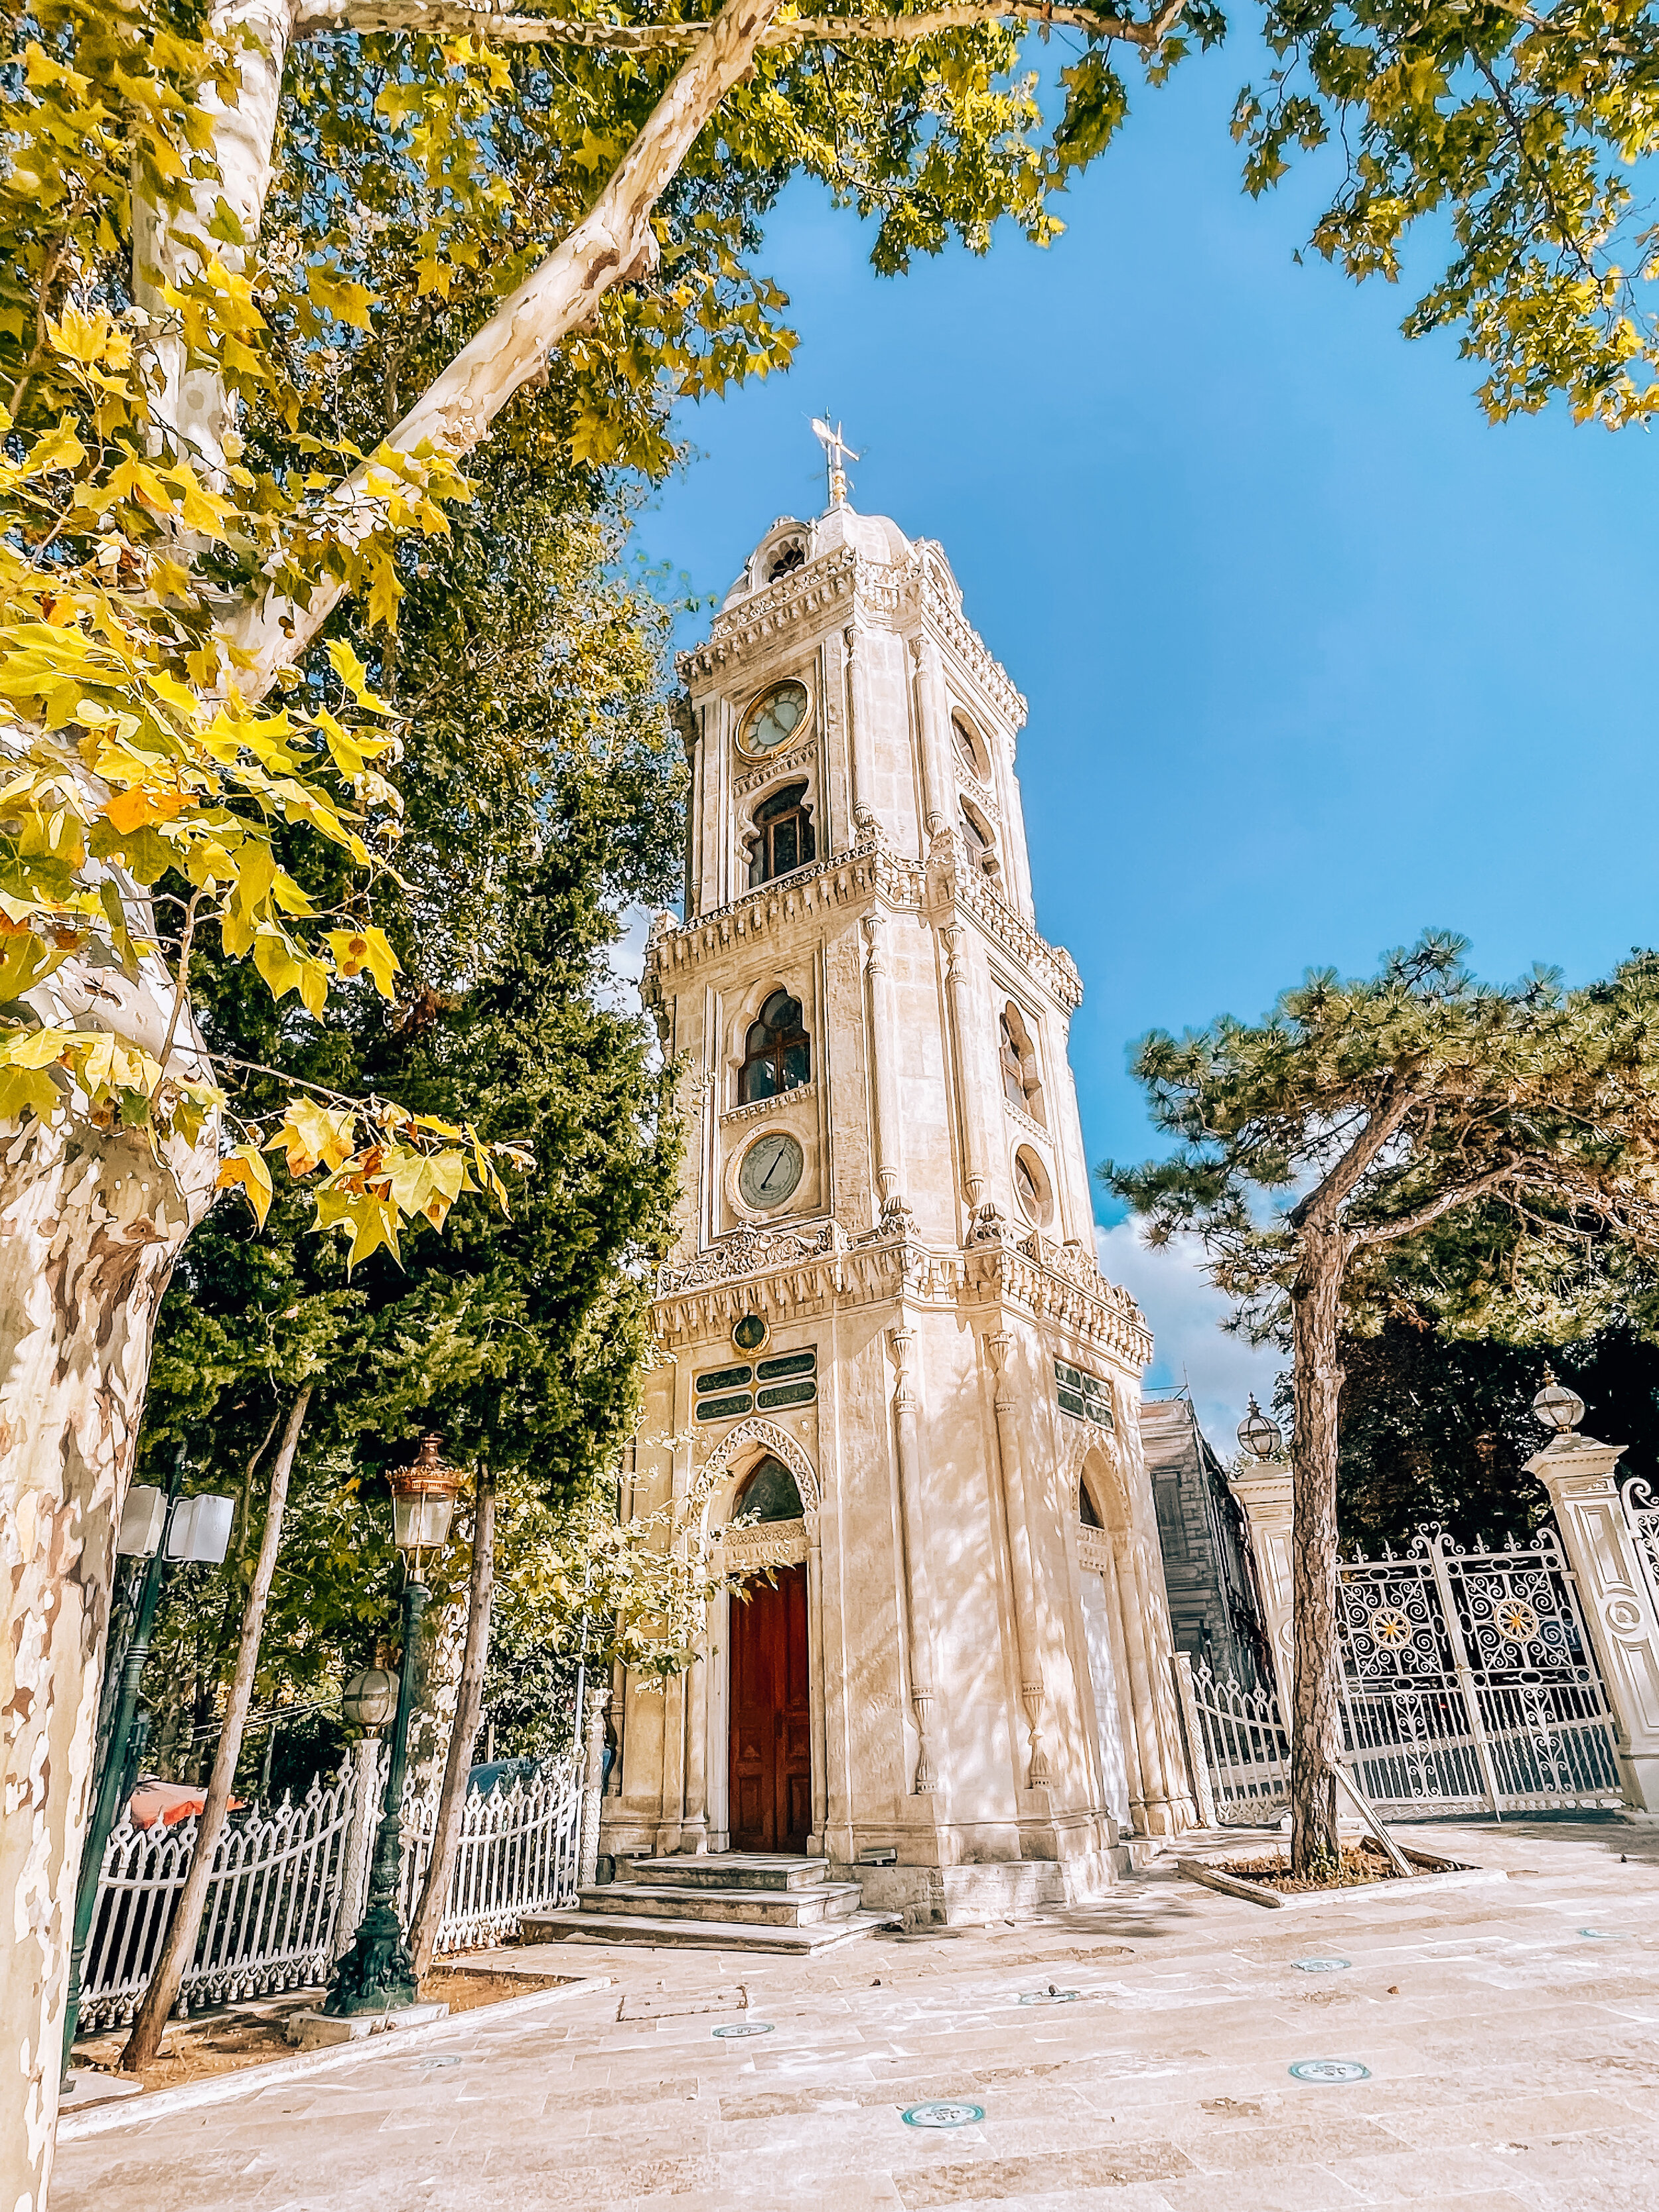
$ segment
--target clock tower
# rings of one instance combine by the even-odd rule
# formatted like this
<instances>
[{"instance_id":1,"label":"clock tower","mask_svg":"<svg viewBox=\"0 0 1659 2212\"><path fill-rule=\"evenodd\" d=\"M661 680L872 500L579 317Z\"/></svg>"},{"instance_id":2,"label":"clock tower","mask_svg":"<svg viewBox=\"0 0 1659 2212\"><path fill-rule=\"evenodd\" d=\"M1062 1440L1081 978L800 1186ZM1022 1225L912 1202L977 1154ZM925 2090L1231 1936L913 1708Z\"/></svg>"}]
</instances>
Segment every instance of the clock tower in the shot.
<instances>
[{"instance_id":1,"label":"clock tower","mask_svg":"<svg viewBox=\"0 0 1659 2212\"><path fill-rule=\"evenodd\" d=\"M715 1598L692 1667L665 1689L625 1676L613 1697L621 1754L602 1829L606 1853L801 1852L854 1873L869 1904L923 1920L1096 1894L1125 1864L1124 1838L1184 1826L1193 1812L1171 1672L1169 1613L1137 1412L1151 1339L1137 1307L1095 1265L1090 1186L1066 1038L1082 992L1073 963L1037 932L1014 753L1025 703L968 622L943 550L848 506L838 441L826 513L771 526L729 592L706 644L682 657L691 782L683 919L658 919L642 985L669 1056L684 1066L687 1156L678 1243L656 1285L657 1364L623 1504L728 1575L753 1571L742 1598Z\"/></svg>"}]
</instances>

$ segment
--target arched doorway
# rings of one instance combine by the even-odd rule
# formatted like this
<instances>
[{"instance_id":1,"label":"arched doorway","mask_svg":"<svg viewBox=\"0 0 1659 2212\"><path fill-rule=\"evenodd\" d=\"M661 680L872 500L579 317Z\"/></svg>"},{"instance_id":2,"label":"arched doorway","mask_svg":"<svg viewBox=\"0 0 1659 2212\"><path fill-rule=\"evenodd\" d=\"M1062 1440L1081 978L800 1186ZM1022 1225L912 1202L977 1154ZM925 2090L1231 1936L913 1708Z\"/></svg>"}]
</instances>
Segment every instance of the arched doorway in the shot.
<instances>
[{"instance_id":1,"label":"arched doorway","mask_svg":"<svg viewBox=\"0 0 1659 2212\"><path fill-rule=\"evenodd\" d=\"M796 1563L751 1578L730 1604L729 1809L731 1848L739 1851L805 1853L812 1815L807 1569ZM793 1474L781 1460L769 1453L754 1468L736 1502L735 1517L762 1526L803 1522L802 1503Z\"/></svg>"}]
</instances>

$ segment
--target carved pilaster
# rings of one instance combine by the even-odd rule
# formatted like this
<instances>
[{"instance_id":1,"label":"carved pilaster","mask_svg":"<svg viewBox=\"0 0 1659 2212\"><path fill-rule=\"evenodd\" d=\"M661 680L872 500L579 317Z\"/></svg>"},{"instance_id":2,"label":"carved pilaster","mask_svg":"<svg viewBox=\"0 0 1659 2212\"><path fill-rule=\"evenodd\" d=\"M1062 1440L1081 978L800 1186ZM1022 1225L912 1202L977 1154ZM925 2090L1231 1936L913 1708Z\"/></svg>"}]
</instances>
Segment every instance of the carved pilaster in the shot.
<instances>
[{"instance_id":1,"label":"carved pilaster","mask_svg":"<svg viewBox=\"0 0 1659 2212\"><path fill-rule=\"evenodd\" d=\"M1037 1604L1033 1548L1015 1414L1018 1399L1006 1364L1014 1339L1004 1331L985 1340L995 1375L994 1403L1005 1516L1015 1575L1016 1625L1021 1700L1028 1720L1029 1765L1026 1786L1034 1789L1048 1787L1053 1780L1043 1743L1045 1687L1037 1644Z\"/></svg>"},{"instance_id":2,"label":"carved pilaster","mask_svg":"<svg viewBox=\"0 0 1659 2212\"><path fill-rule=\"evenodd\" d=\"M938 646L932 637L925 635L912 641L922 768L926 833L930 841L948 826L955 811L951 803L954 786L945 724L946 710L942 667Z\"/></svg>"},{"instance_id":3,"label":"carved pilaster","mask_svg":"<svg viewBox=\"0 0 1659 2212\"><path fill-rule=\"evenodd\" d=\"M973 1075L974 1054L963 946L965 933L963 924L951 922L940 932L946 955L945 992L951 1032L951 1056L956 1075L956 1098L961 1150L962 1187L971 1224L976 1218L986 1191L987 1179L981 1154Z\"/></svg>"},{"instance_id":4,"label":"carved pilaster","mask_svg":"<svg viewBox=\"0 0 1659 2212\"><path fill-rule=\"evenodd\" d=\"M860 926L866 946L865 973L869 1056L872 1076L877 1180L882 1215L890 1212L898 1201L900 1175L898 1162L898 1117L893 1060L896 1041L888 1008L888 977L884 951L885 921L878 911L863 915Z\"/></svg>"},{"instance_id":5,"label":"carved pilaster","mask_svg":"<svg viewBox=\"0 0 1659 2212\"><path fill-rule=\"evenodd\" d=\"M937 1784L930 1735L933 1693L932 1606L918 1429L918 1401L909 1364L915 1340L915 1329L904 1324L890 1331L896 1370L893 1401L908 1594L909 1688L920 1746L913 1787L916 1794L932 1794Z\"/></svg>"}]
</instances>

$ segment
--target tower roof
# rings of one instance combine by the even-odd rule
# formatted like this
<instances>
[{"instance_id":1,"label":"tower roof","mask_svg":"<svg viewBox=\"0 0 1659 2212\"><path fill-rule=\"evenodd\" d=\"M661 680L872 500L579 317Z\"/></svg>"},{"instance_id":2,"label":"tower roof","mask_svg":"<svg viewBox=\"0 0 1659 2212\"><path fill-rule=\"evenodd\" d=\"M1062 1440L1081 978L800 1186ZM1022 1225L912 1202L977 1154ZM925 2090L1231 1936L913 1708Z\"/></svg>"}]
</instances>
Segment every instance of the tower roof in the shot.
<instances>
[{"instance_id":1,"label":"tower roof","mask_svg":"<svg viewBox=\"0 0 1659 2212\"><path fill-rule=\"evenodd\" d=\"M732 606L807 562L841 547L850 547L877 565L896 566L909 559L914 545L896 522L884 516L863 516L843 501L834 505L812 521L782 516L775 520L760 541L724 599L721 611Z\"/></svg>"}]
</instances>

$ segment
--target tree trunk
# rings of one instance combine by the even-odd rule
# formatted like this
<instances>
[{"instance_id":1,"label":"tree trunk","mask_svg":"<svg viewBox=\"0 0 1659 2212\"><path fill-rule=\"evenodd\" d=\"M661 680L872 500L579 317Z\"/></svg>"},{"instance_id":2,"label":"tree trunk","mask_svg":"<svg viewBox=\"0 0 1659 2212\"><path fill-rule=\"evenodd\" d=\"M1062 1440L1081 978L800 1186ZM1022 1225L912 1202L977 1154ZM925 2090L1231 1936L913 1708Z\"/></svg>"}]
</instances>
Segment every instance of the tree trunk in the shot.
<instances>
[{"instance_id":1,"label":"tree trunk","mask_svg":"<svg viewBox=\"0 0 1659 2212\"><path fill-rule=\"evenodd\" d=\"M278 1553L289 1479L313 1388L309 1383L299 1389L289 1412L272 1472L261 1544L241 1627L236 1664L186 1881L179 1893L162 1949L121 2057L122 2069L135 2074L155 2059L188 1963L193 1957L216 1853L224 1826L256 1674L264 1613Z\"/></svg>"},{"instance_id":2,"label":"tree trunk","mask_svg":"<svg viewBox=\"0 0 1659 2212\"><path fill-rule=\"evenodd\" d=\"M1335 1761L1340 1749L1340 1660L1335 1632L1334 1584L1337 1554L1336 1488L1340 1369L1338 1324L1345 1251L1340 1231L1312 1223L1304 1231L1303 1259L1291 1297L1295 1431L1292 1443L1293 1523L1292 1590L1294 1673L1291 1726L1291 1869L1297 1875L1313 1874L1340 1863Z\"/></svg>"},{"instance_id":3,"label":"tree trunk","mask_svg":"<svg viewBox=\"0 0 1659 2212\"><path fill-rule=\"evenodd\" d=\"M466 1637L459 1698L435 1819L432 1853L410 1931L409 1947L417 1978L423 1978L429 1967L447 1896L459 1842L473 1742L479 1727L492 1607L495 1484L493 1474L484 1469L477 1479Z\"/></svg>"}]
</instances>

